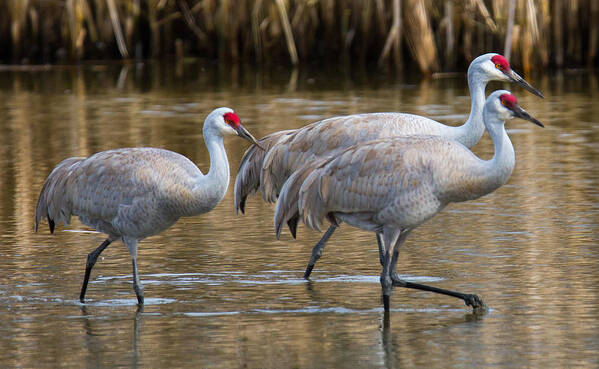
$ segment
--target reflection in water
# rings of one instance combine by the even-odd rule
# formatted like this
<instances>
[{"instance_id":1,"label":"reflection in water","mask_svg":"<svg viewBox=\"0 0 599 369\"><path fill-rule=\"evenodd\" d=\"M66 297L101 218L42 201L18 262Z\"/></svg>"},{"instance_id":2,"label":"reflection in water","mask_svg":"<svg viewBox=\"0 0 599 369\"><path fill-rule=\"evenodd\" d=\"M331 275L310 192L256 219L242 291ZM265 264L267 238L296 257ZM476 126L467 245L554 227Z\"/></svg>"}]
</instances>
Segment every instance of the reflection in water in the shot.
<instances>
[{"instance_id":1,"label":"reflection in water","mask_svg":"<svg viewBox=\"0 0 599 369\"><path fill-rule=\"evenodd\" d=\"M382 338L381 340L383 347L384 356L385 360L384 361L386 368L398 368L398 355L393 338L390 321L390 311L384 311L382 327L381 334Z\"/></svg>"},{"instance_id":2,"label":"reflection in water","mask_svg":"<svg viewBox=\"0 0 599 369\"><path fill-rule=\"evenodd\" d=\"M461 124L468 114L468 92L462 76L433 79L421 83L407 79L394 80L382 74L347 71L270 70L258 73L242 68L234 72L185 62L178 69L160 65L57 67L30 71L0 72L0 216L0 322L0 357L7 367L107 366L172 367L454 367L596 367L599 342L598 199L599 115L597 75L581 72L563 72L553 76L528 78L548 96L542 101L512 87L522 106L546 124L544 132L535 132L523 122L507 123L516 152L516 167L509 183L495 193L474 202L453 205L416 231L402 250L398 273L405 279L479 294L492 308L486 316L471 315L468 308L450 298L404 289L394 290L392 312L386 317L381 309L378 254L370 234L342 226L326 250L309 283L300 278L318 234L299 227L297 242L286 235L276 242L272 229L273 208L254 197L248 200L246 216L235 216L231 189L216 210L201 217L183 219L166 232L139 246L139 271L149 297L144 311L137 311L131 283L128 252L120 241L103 253L90 282L90 303L82 306L77 299L87 254L104 239L100 233L77 234L88 230L76 221L67 229L59 227L53 236L45 228L33 234L35 201L46 175L62 159L118 147L149 146L166 148L186 155L205 172L210 161L201 141L201 120L216 106L234 107L246 127L258 136L336 115L380 111L404 111L428 116L450 124ZM246 143L227 142L232 171L237 168ZM493 150L487 136L474 149L479 156L489 158Z\"/></svg>"},{"instance_id":3,"label":"reflection in water","mask_svg":"<svg viewBox=\"0 0 599 369\"><path fill-rule=\"evenodd\" d=\"M105 320L99 320L93 312L89 312L87 306L81 305L81 319L85 332L85 345L87 361L87 367L107 366L124 365L131 368L143 367L140 364L140 349L139 351L141 333L143 330L143 321L144 317L143 310L143 306L137 306L134 313L128 314L134 317L131 319L126 318L122 320L125 322L132 320L132 325L130 330L124 329L122 333L123 335L131 337L131 344L122 348L129 353L130 358L129 362L125 363L111 362L106 360L107 344L113 338L113 334L105 331L107 326L110 330L113 323Z\"/></svg>"},{"instance_id":4,"label":"reflection in water","mask_svg":"<svg viewBox=\"0 0 599 369\"><path fill-rule=\"evenodd\" d=\"M401 320L393 317L397 314L384 312L380 324L380 333L381 351L384 355L384 368L417 367L438 367L453 366L451 358L451 347L454 342L451 341L449 331L458 330L468 327L471 334L480 334L476 329L485 317L485 314L471 312L461 316L457 315L448 319L431 324L422 319L414 318L415 323L424 325L425 330L411 330L410 321L406 321L404 316ZM444 345L436 345L431 342L421 342L422 338L432 334L434 332L444 340ZM472 357L470 363L476 367L481 365ZM474 353L467 353L474 356Z\"/></svg>"}]
</instances>

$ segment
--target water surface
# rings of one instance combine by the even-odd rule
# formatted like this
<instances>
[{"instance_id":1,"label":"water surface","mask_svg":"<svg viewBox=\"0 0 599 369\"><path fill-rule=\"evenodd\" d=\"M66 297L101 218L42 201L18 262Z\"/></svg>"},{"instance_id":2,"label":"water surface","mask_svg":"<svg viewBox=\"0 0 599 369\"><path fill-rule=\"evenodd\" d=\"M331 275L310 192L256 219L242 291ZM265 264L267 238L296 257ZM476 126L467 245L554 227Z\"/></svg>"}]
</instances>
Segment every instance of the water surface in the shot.
<instances>
[{"instance_id":1,"label":"water surface","mask_svg":"<svg viewBox=\"0 0 599 369\"><path fill-rule=\"evenodd\" d=\"M374 235L344 226L331 239L309 282L301 277L318 234L301 226L295 241L286 232L278 242L272 231L273 207L254 197L247 202L247 215L235 215L231 186L223 202L208 215L183 219L164 233L139 243L139 270L145 287L146 307L138 311L131 282L129 254L123 244L115 241L102 255L93 272L85 306L77 302L87 254L105 239L76 221L50 235L45 222L36 234L33 225L35 204L44 179L61 159L118 147L149 146L166 148L187 155L206 173L210 162L201 137L204 116L217 106L234 107L246 127L257 137L336 115L381 111L402 111L425 115L452 125L463 123L469 111L469 94L462 74L423 81L392 77L368 71L223 70L191 64L174 67L148 64L141 66L100 65L0 71L0 359L5 367L230 367L301 368L359 367L372 368L413 367L589 368L599 366L599 91L597 75L590 72L549 73L528 78L548 96L543 101L511 85L522 106L546 125L545 130L518 119L507 124L516 152L516 167L507 185L479 200L451 205L412 234L402 251L398 271L407 280L481 295L491 309L486 315L475 315L459 300L424 292L395 289L389 321L385 321L381 303L377 249ZM248 142L232 137L226 141L233 177ZM473 151L486 159L492 156L492 144L486 134ZM495 82L488 90L505 87Z\"/></svg>"}]
</instances>

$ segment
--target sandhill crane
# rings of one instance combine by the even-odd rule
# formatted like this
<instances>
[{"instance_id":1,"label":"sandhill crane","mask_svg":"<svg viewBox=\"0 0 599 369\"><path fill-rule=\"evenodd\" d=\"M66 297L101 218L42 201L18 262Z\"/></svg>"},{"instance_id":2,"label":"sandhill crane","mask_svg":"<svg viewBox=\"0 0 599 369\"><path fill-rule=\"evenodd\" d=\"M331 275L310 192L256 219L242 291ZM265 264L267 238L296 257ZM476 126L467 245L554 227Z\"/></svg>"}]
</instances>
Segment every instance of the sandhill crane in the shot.
<instances>
[{"instance_id":1,"label":"sandhill crane","mask_svg":"<svg viewBox=\"0 0 599 369\"><path fill-rule=\"evenodd\" d=\"M260 141L264 145L273 146L268 152L258 151L255 147L250 147L242 160L235 182L235 207L243 212L246 198L250 194L261 188L264 199L268 202L275 202L282 186L290 175L304 164L329 155L335 155L349 146L375 139L401 135L418 134L434 135L456 140L468 147L474 146L479 140L484 132L484 125L482 119L482 110L485 100L485 86L491 80L505 81L517 83L536 95L542 97L544 96L512 70L507 60L501 54L489 53L480 56L473 60L468 69L468 82L472 100L469 118L463 125L456 127L448 126L421 116L399 113L373 113L352 115L332 118L313 123L297 130L278 135L272 134ZM337 227L332 225L314 247L303 278L308 279L315 264L322 254L325 244ZM288 225L294 238L297 224L297 219L290 219ZM257 172L261 172L261 178L257 178Z\"/></svg>"},{"instance_id":2,"label":"sandhill crane","mask_svg":"<svg viewBox=\"0 0 599 369\"><path fill-rule=\"evenodd\" d=\"M115 240L121 239L127 247L132 260L134 289L140 306L144 303L143 287L137 273L137 243L147 237L160 233L173 225L180 217L197 215L208 212L216 206L225 195L230 177L228 161L222 138L227 135L237 135L256 144L255 138L241 125L239 117L231 108L214 109L206 118L203 127L204 140L210 154L210 168L208 174L203 175L196 165L186 157L171 151L155 148L124 148L100 152L88 157L76 157L65 159L54 169L45 181L38 200L35 218L36 232L41 218L47 218L52 234L58 221L68 225L72 216L78 216L81 222L107 235L107 239L97 248L88 255L84 279L79 299L83 303L91 271L99 255Z\"/></svg>"},{"instance_id":3,"label":"sandhill crane","mask_svg":"<svg viewBox=\"0 0 599 369\"><path fill-rule=\"evenodd\" d=\"M504 127L505 120L517 117L530 121L542 127L543 125L520 107L516 99L509 91L501 90L492 93L486 101L483 112L484 122L493 142L495 152L493 158L486 161L477 157L465 146L456 141L434 136L407 136L375 140L350 147L338 155L307 164L290 176L284 185L277 203L274 221L277 238L284 223L299 216L309 228L320 230L325 217L334 226L341 221L361 229L375 232L385 251L382 273L380 278L385 310L389 311L389 298L392 286L397 286L431 291L457 297L473 308L481 308L485 306L478 296L434 288L401 280L395 272L399 249L410 232L443 209L448 203L472 200L492 192L507 182L515 163L514 149Z\"/></svg>"}]
</instances>

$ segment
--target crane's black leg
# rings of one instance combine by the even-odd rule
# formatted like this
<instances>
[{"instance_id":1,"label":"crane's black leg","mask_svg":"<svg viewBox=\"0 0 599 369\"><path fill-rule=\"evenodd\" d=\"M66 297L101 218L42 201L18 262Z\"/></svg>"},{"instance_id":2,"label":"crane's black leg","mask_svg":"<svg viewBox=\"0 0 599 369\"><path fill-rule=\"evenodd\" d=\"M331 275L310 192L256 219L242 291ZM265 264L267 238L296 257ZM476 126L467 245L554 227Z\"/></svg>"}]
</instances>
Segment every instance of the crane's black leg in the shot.
<instances>
[{"instance_id":1,"label":"crane's black leg","mask_svg":"<svg viewBox=\"0 0 599 369\"><path fill-rule=\"evenodd\" d=\"M136 258L132 258L133 275L134 289L135 290L138 301L138 305L141 305L140 306L144 304L144 289L139 278L137 268Z\"/></svg>"},{"instance_id":2,"label":"crane's black leg","mask_svg":"<svg viewBox=\"0 0 599 369\"><path fill-rule=\"evenodd\" d=\"M382 232L377 232L377 239L381 239L383 248L385 250L383 266L380 278L383 296L384 311L388 312L390 308L390 295L392 290L393 284L391 277L390 269L392 260L390 258L397 240L401 234L400 230L385 227ZM379 237L378 233L382 233L381 237Z\"/></svg>"},{"instance_id":3,"label":"crane's black leg","mask_svg":"<svg viewBox=\"0 0 599 369\"><path fill-rule=\"evenodd\" d=\"M80 302L84 303L84 298L89 280L91 271L96 262L98 257L103 251L107 247L111 244L112 240L108 238L97 248L95 250L88 254L84 279L80 295Z\"/></svg>"},{"instance_id":4,"label":"crane's black leg","mask_svg":"<svg viewBox=\"0 0 599 369\"><path fill-rule=\"evenodd\" d=\"M380 281L382 289L383 297L384 311L387 312L390 310L390 296L392 284L392 280L390 280L388 272L389 266L389 262L386 260L383 266L383 270L381 274Z\"/></svg>"},{"instance_id":5,"label":"crane's black leg","mask_svg":"<svg viewBox=\"0 0 599 369\"><path fill-rule=\"evenodd\" d=\"M396 273L393 273L392 280L394 286L415 289L437 293L454 297L458 298L463 300L467 306L471 306L475 311L484 310L487 308L483 301L480 297L474 294L466 294L458 292L447 290L425 285L409 282L399 279Z\"/></svg>"},{"instance_id":6,"label":"crane's black leg","mask_svg":"<svg viewBox=\"0 0 599 369\"><path fill-rule=\"evenodd\" d=\"M317 260L321 257L326 243L333 234L337 226L331 225L320 240L316 244L313 248L311 256L303 277L306 279L309 279L309 277Z\"/></svg>"},{"instance_id":7,"label":"crane's black leg","mask_svg":"<svg viewBox=\"0 0 599 369\"><path fill-rule=\"evenodd\" d=\"M376 233L379 255L379 259L381 266L384 266L385 258L385 254L386 252L382 233ZM395 269L390 269L393 270Z\"/></svg>"},{"instance_id":8,"label":"crane's black leg","mask_svg":"<svg viewBox=\"0 0 599 369\"><path fill-rule=\"evenodd\" d=\"M390 271L390 276L394 287L399 287L415 289L437 293L446 295L462 299L467 306L471 306L475 310L484 310L486 307L482 299L476 295L472 294L465 294L458 292L447 290L425 285L405 281L399 278L398 274L394 271L397 263L399 250L395 249L393 254Z\"/></svg>"},{"instance_id":9,"label":"crane's black leg","mask_svg":"<svg viewBox=\"0 0 599 369\"><path fill-rule=\"evenodd\" d=\"M455 297L463 300L467 306L471 306L475 310L485 310L486 307L482 299L480 299L477 295L471 294L465 294L458 292L447 290L425 285L405 281L399 278L399 277L395 270L398 260L399 251L411 230L403 231L398 240L393 252L391 263L389 271L391 280L394 287L399 287L415 289L437 293Z\"/></svg>"},{"instance_id":10,"label":"crane's black leg","mask_svg":"<svg viewBox=\"0 0 599 369\"><path fill-rule=\"evenodd\" d=\"M123 241L127 247L129 251L132 261L133 276L134 290L136 294L139 306L144 304L144 289L142 284L139 278L137 267L137 246L138 242L136 239L125 237L123 237Z\"/></svg>"},{"instance_id":11,"label":"crane's black leg","mask_svg":"<svg viewBox=\"0 0 599 369\"><path fill-rule=\"evenodd\" d=\"M405 242L407 238L411 231L412 230L408 229L402 232L398 238L395 245L391 262L390 271L390 275L393 279L393 274L395 274L395 272L398 260L399 251L401 247ZM379 248L380 250L381 246L379 243Z\"/></svg>"}]
</instances>

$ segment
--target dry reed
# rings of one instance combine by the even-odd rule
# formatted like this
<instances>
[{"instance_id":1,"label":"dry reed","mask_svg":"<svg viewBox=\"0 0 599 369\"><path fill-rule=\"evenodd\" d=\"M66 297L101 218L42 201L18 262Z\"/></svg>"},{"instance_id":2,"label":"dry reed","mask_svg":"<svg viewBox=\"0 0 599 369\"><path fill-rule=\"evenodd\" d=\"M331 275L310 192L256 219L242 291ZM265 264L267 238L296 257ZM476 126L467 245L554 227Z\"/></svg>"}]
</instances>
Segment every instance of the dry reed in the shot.
<instances>
[{"instance_id":1,"label":"dry reed","mask_svg":"<svg viewBox=\"0 0 599 369\"><path fill-rule=\"evenodd\" d=\"M595 0L563 1L559 0L312 0L5 0L0 2L0 63L75 62L88 59L175 57L193 56L239 63L273 64L278 63L338 62L363 63L378 62L379 66L416 67L424 73L453 69L458 64L463 65L481 52L498 51L510 55L512 63L529 72L533 67L594 66L599 65L599 2Z\"/></svg>"}]
</instances>

